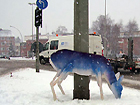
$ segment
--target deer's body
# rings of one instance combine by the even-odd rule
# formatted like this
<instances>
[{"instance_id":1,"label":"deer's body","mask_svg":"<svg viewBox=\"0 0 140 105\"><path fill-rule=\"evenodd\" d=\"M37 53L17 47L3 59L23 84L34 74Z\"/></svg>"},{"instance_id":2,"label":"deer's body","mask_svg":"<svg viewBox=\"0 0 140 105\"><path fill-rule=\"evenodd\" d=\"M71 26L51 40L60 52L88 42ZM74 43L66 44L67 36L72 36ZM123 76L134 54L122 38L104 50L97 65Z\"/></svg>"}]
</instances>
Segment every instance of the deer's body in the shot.
<instances>
[{"instance_id":1,"label":"deer's body","mask_svg":"<svg viewBox=\"0 0 140 105\"><path fill-rule=\"evenodd\" d=\"M54 77L52 82L50 83L51 85L52 90L53 94L54 100L56 100L56 94L55 94L53 86L57 83L58 83L58 85L63 94L65 94L61 86L62 81L65 79L70 72L72 73L76 73L80 75L85 75L89 76L96 75L97 81L100 88L101 99L103 99L102 84L102 77L104 76L109 86L109 87L115 96L117 98L121 98L121 92L123 88L121 84L123 77L121 77L118 81L117 79L111 65L110 64L106 58L102 56L93 54L79 52L68 50L60 50L55 53L51 55L50 62L53 67L57 72L56 76Z\"/></svg>"}]
</instances>

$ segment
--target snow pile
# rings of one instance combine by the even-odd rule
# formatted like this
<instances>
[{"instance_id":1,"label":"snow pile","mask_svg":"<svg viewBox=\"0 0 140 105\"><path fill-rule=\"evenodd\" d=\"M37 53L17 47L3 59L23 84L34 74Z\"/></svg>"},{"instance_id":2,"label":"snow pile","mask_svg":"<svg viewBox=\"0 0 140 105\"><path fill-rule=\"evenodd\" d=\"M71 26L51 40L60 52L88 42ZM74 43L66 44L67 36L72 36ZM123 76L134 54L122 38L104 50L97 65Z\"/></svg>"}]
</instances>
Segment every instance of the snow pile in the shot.
<instances>
[{"instance_id":1,"label":"snow pile","mask_svg":"<svg viewBox=\"0 0 140 105\"><path fill-rule=\"evenodd\" d=\"M33 59L32 58L20 57L10 57L10 61L11 60L36 60L36 57L33 57ZM5 58L7 59L1 58L0 57L0 61L3 60L9 60L9 59Z\"/></svg>"},{"instance_id":2,"label":"snow pile","mask_svg":"<svg viewBox=\"0 0 140 105\"><path fill-rule=\"evenodd\" d=\"M35 60L37 58L33 57L33 59L32 58L20 57L10 57L10 60L31 60Z\"/></svg>"},{"instance_id":3,"label":"snow pile","mask_svg":"<svg viewBox=\"0 0 140 105\"><path fill-rule=\"evenodd\" d=\"M56 85L55 89L57 97L60 100L54 101L53 100L52 94L50 86L50 82L55 75L57 73L48 71L40 70L40 73L36 73L35 70L36 69L27 68L25 69L20 69L19 71L13 72L12 77L10 77L10 74L0 77L0 105L63 105L89 105L139 105L140 100L140 91L138 90L133 89L124 87L124 88L121 99L116 99L110 90L107 84L104 83L103 86L104 96L104 100L102 100L100 99L100 95L99 88L96 82L97 81L91 81L90 84L90 100L72 100L73 96L73 78L72 76L68 76L64 82L63 81L62 86L66 94L67 95L62 95L58 87Z\"/></svg>"}]
</instances>

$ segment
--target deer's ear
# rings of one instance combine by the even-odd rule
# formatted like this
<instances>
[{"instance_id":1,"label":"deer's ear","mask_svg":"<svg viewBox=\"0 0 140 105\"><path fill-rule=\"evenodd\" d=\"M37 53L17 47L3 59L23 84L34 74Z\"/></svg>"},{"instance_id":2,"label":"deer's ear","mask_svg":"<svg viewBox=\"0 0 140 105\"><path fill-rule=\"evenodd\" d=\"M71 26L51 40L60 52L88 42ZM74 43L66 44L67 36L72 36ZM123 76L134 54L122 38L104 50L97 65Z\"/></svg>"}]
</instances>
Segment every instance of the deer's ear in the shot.
<instances>
[{"instance_id":1,"label":"deer's ear","mask_svg":"<svg viewBox=\"0 0 140 105\"><path fill-rule=\"evenodd\" d=\"M115 74L117 80L118 80L120 76L120 72L116 73L118 74Z\"/></svg>"}]
</instances>

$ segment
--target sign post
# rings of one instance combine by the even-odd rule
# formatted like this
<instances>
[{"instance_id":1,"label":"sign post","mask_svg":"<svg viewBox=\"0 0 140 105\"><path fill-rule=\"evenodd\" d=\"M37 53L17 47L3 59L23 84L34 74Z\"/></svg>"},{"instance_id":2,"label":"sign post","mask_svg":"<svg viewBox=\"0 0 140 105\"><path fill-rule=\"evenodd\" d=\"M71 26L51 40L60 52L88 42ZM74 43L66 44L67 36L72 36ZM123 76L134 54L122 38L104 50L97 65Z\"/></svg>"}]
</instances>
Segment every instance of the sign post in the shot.
<instances>
[{"instance_id":1,"label":"sign post","mask_svg":"<svg viewBox=\"0 0 140 105\"><path fill-rule=\"evenodd\" d=\"M48 4L47 0L37 0L36 3L38 7L36 8L35 13L35 20L36 34L36 72L39 72L39 27L40 25L42 29L42 9L43 9L47 8Z\"/></svg>"},{"instance_id":2,"label":"sign post","mask_svg":"<svg viewBox=\"0 0 140 105\"><path fill-rule=\"evenodd\" d=\"M89 53L89 39L88 28L89 30L88 25L89 27L88 22L88 0L75 0L74 3L74 50L77 51L82 52ZM74 86L73 95L73 99L89 99L90 95L88 94L90 94L89 85L89 77L87 76L83 76L76 74L74 74Z\"/></svg>"},{"instance_id":3,"label":"sign post","mask_svg":"<svg viewBox=\"0 0 140 105\"><path fill-rule=\"evenodd\" d=\"M39 27L36 27L36 72L39 72L39 34L38 36L39 32Z\"/></svg>"}]
</instances>

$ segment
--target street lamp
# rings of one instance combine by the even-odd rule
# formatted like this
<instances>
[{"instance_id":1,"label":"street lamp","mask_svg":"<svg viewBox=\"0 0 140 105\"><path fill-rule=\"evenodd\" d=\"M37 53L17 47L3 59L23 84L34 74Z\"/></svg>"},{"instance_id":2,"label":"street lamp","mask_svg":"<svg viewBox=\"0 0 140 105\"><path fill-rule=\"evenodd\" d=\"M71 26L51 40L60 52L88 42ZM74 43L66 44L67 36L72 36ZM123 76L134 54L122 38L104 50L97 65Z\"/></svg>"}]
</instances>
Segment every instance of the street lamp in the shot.
<instances>
[{"instance_id":1,"label":"street lamp","mask_svg":"<svg viewBox=\"0 0 140 105\"><path fill-rule=\"evenodd\" d=\"M23 38L21 33L19 29L13 26L9 26L16 29L16 31L17 29L20 34L21 38L21 42L23 42Z\"/></svg>"},{"instance_id":2,"label":"street lamp","mask_svg":"<svg viewBox=\"0 0 140 105\"><path fill-rule=\"evenodd\" d=\"M16 31L17 29L20 34L21 38L21 42L23 42L23 38L21 33L19 29L13 26L9 26L16 29ZM21 43L20 46L20 56L22 56L21 47Z\"/></svg>"},{"instance_id":3,"label":"street lamp","mask_svg":"<svg viewBox=\"0 0 140 105\"><path fill-rule=\"evenodd\" d=\"M107 34L106 29L107 31L106 26L106 22L107 24L106 19L106 0L105 1L105 21L104 34L105 38L107 38ZM104 56L107 57L107 43L108 42L104 41Z\"/></svg>"},{"instance_id":4,"label":"street lamp","mask_svg":"<svg viewBox=\"0 0 140 105\"><path fill-rule=\"evenodd\" d=\"M33 5L37 5L34 3L27 3L32 6L32 43L33 41Z\"/></svg>"},{"instance_id":5,"label":"street lamp","mask_svg":"<svg viewBox=\"0 0 140 105\"><path fill-rule=\"evenodd\" d=\"M32 6L32 38L31 47L33 43L33 6L37 4L34 3L27 3ZM32 52L32 60L33 58L33 50Z\"/></svg>"}]
</instances>

